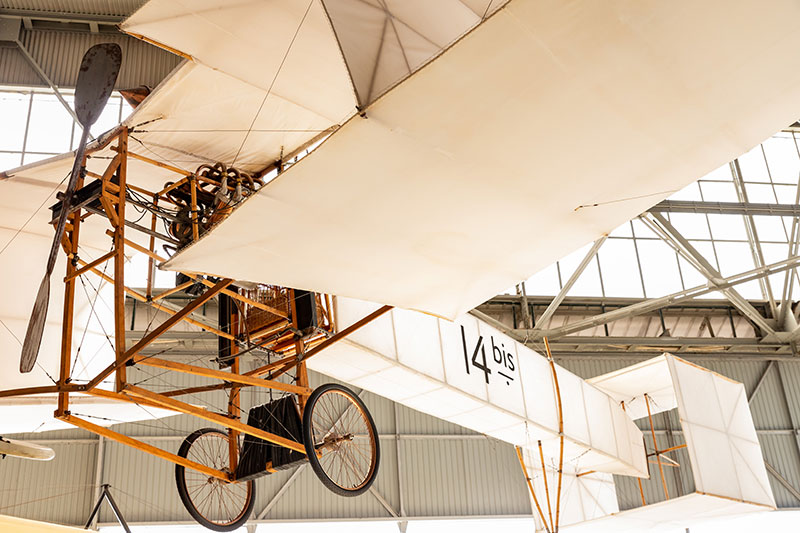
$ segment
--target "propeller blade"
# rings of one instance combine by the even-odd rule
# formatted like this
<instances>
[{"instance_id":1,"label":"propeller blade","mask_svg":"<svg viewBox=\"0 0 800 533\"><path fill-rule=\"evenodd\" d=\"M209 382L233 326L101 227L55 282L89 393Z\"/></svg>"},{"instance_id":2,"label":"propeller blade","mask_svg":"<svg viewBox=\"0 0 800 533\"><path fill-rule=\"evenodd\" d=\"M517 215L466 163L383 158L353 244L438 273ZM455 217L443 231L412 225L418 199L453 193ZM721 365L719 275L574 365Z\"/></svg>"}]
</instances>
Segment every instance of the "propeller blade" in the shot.
<instances>
[{"instance_id":1,"label":"propeller blade","mask_svg":"<svg viewBox=\"0 0 800 533\"><path fill-rule=\"evenodd\" d=\"M22 351L20 363L20 372L25 373L30 372L35 364L40 346L47 313L50 289L50 273L46 272L38 291L29 323L27 329Z\"/></svg>"},{"instance_id":2,"label":"propeller blade","mask_svg":"<svg viewBox=\"0 0 800 533\"><path fill-rule=\"evenodd\" d=\"M112 92L121 66L122 54L120 46L115 43L103 43L91 47L85 54L82 60L76 85L75 98L75 110L79 120L85 129L94 124L102 112L108 99Z\"/></svg>"},{"instance_id":3,"label":"propeller blade","mask_svg":"<svg viewBox=\"0 0 800 533\"><path fill-rule=\"evenodd\" d=\"M47 264L46 271L35 300L22 349L20 363L20 373L30 372L35 365L40 347L49 304L50 278L54 268L61 240L72 205L72 200L81 169L90 127L101 114L113 89L121 64L121 49L116 43L103 43L92 47L87 51L82 60L76 85L75 102L76 113L83 128L83 132L77 151L70 178L62 200L62 208Z\"/></svg>"}]
</instances>

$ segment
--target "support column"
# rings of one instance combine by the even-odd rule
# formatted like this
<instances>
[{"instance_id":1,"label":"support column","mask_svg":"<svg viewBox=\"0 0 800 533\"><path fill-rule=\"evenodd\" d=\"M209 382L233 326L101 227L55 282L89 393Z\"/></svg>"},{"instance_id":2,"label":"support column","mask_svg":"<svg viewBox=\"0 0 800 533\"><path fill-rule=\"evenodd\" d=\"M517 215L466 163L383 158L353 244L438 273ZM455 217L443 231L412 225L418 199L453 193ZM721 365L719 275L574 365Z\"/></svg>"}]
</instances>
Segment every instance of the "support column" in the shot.
<instances>
[{"instance_id":1,"label":"support column","mask_svg":"<svg viewBox=\"0 0 800 533\"><path fill-rule=\"evenodd\" d=\"M75 112L65 99L55 84L51 80L27 49L21 41L18 38L15 43L23 56L37 74L51 89L56 97L78 126L81 126L80 122ZM90 132L89 136L93 141L93 138Z\"/></svg>"},{"instance_id":2,"label":"support column","mask_svg":"<svg viewBox=\"0 0 800 533\"><path fill-rule=\"evenodd\" d=\"M295 349L296 359L303 361L298 364L296 372L297 385L307 388L309 382L306 364L303 360L305 353L305 343L299 336L295 342ZM296 291L290 288L289 293L292 327L297 331L299 325L297 312L296 297ZM301 413L304 412L307 396L301 394L297 396ZM315 297L312 293L311 298ZM316 312L316 307L313 311Z\"/></svg>"},{"instance_id":3,"label":"support column","mask_svg":"<svg viewBox=\"0 0 800 533\"><path fill-rule=\"evenodd\" d=\"M232 474L235 475L238 465L238 457L239 453L238 440L240 433L232 428L228 428L229 440L229 467ZM234 384L230 390L228 405L228 415L232 418L240 419L240 393L241 387ZM231 360L230 371L233 374L240 374L240 361L238 355L239 347L236 340L225 340L230 343L230 351L229 355L234 358ZM238 335L240 322L238 313L235 306L231 309L230 324L230 334Z\"/></svg>"},{"instance_id":4,"label":"support column","mask_svg":"<svg viewBox=\"0 0 800 533\"><path fill-rule=\"evenodd\" d=\"M755 268L763 267L765 264L763 252L760 243L756 226L752 215L744 215L745 227L754 263ZM748 204L749 200L738 160L737 158L729 164L734 184L739 201L744 204ZM769 278L766 277L759 279L759 283L763 297L769 301L770 308L774 317L778 317L778 312Z\"/></svg>"},{"instance_id":5,"label":"support column","mask_svg":"<svg viewBox=\"0 0 800 533\"><path fill-rule=\"evenodd\" d=\"M400 517L406 517L404 490L404 485L402 479L403 469L402 452L401 439L398 422L398 404L393 402L393 407L395 434L396 460L397 471L396 472L398 483L399 511ZM402 520L397 522L398 529L402 533L406 532L408 525L408 520Z\"/></svg>"},{"instance_id":6,"label":"support column","mask_svg":"<svg viewBox=\"0 0 800 533\"><path fill-rule=\"evenodd\" d=\"M80 215L81 210L79 209L68 216L68 222L65 234L62 238L62 245L67 257L63 314L62 323L60 366L58 384L61 388L69 382L71 371L72 338L74 322L74 301L77 278L74 274L77 269L77 257L79 238L79 232L81 220ZM69 393L65 392L59 392L56 416L60 416L68 411ZM76 183L76 189L82 188L84 179L81 174ZM84 168L86 159L81 163ZM62 209L67 207L62 205Z\"/></svg>"},{"instance_id":7,"label":"support column","mask_svg":"<svg viewBox=\"0 0 800 533\"><path fill-rule=\"evenodd\" d=\"M147 279L146 296L149 302L152 299L155 276L155 260L153 256L149 254L148 259L148 272ZM149 241L149 249L154 255L155 251L155 234L157 227L158 217L154 211L151 215L151 233ZM153 205L157 207L159 197L156 193L153 197Z\"/></svg>"}]
</instances>

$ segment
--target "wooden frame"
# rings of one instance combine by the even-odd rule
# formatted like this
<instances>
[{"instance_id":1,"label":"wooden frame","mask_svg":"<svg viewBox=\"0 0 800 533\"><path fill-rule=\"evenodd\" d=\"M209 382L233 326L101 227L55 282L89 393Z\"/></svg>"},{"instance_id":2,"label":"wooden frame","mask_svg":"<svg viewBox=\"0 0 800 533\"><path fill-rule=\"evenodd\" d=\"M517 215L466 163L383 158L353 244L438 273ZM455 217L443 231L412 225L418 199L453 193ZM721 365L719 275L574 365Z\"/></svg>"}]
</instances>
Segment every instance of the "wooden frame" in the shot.
<instances>
[{"instance_id":1,"label":"wooden frame","mask_svg":"<svg viewBox=\"0 0 800 533\"><path fill-rule=\"evenodd\" d=\"M153 209L149 228L127 222L125 216L128 188L152 198L153 204L173 203L166 193L189 182L191 194L190 217L193 239L199 238L196 182L211 180L129 151L127 127L120 127L88 146L84 161L108 146L116 153L102 174L86 172L86 176L100 181L99 202L103 209L80 206L70 214L62 245L69 259L63 280L65 291L59 377L55 386L33 387L0 391L0 398L47 393L58 393L58 406L55 417L75 426L221 480L234 483L238 456L237 435L247 434L304 454L306 449L302 443L254 427L240 421L240 389L253 386L296 394L301 412L312 391L308 385L306 360L389 311L392 306L384 306L343 330L336 333L331 297L316 295L317 303L323 311L325 323L307 338L297 335L298 324L293 290L289 290L289 313L250 298L230 288L233 279L222 279L214 282L194 273L183 273L191 279L160 295L153 296L153 280L156 263L166 261L155 250L158 217ZM165 409L198 417L229 429L229 468L227 472L211 468L75 416L69 410L70 393L80 393ZM78 276L96 275L112 284L114 292L114 361L85 384L70 383L75 286ZM231 359L227 372L144 355L140 353L180 321L191 323L230 342ZM241 305L263 310L279 318L277 324L257 333L255 347L265 348L280 355L277 360L248 372L240 372L240 356L253 348L240 352L237 339L249 334L245 320L236 309L231 312L228 331L223 331L192 318L191 314L220 293L235 300ZM151 391L128 382L126 368L130 365L142 365L220 380L219 384L160 392ZM170 316L128 349L125 340L125 301L126 295ZM77 256L81 223L93 215L103 216L111 226L107 233L113 244L111 251L88 263ZM152 192L127 182L127 162L129 157L181 175L179 180L158 192ZM149 255L146 294L124 285L125 247ZM221 414L178 400L176 396L204 391L230 389L227 412ZM168 295L198 284L206 289L178 311L161 303ZM149 233L149 247L145 248L126 237L126 228ZM293 370L297 372L296 385L277 380L280 376ZM97 267L113 259L113 277L102 272ZM100 383L114 375L114 391L99 388ZM82 177L77 188L84 186Z\"/></svg>"},{"instance_id":2,"label":"wooden frame","mask_svg":"<svg viewBox=\"0 0 800 533\"><path fill-rule=\"evenodd\" d=\"M544 498L547 504L547 516L540 501L541 494L537 495L527 469L520 445L515 447L518 459L536 510L538 517L547 533L555 533L559 532L561 503L564 450L563 413L562 399L555 366L548 339L543 337L547 357L551 370L551 374L558 410L558 433L560 444L559 462L557 470L557 480L555 510L555 520L553 516L549 486L547 479L547 468L543 453L542 440L538 441L539 455L544 488ZM687 444L676 445L659 450L650 407L651 397L646 393L644 394L654 451L646 454L648 465L648 472L650 463L658 465L665 500L669 501L670 497L663 469L665 466L679 468L680 464L664 454L686 448ZM641 478L637 477L642 506L647 506ZM595 470L587 470L574 474L577 478L595 473ZM622 409L627 410L623 400L620 404ZM656 457L654 462L650 457Z\"/></svg>"}]
</instances>

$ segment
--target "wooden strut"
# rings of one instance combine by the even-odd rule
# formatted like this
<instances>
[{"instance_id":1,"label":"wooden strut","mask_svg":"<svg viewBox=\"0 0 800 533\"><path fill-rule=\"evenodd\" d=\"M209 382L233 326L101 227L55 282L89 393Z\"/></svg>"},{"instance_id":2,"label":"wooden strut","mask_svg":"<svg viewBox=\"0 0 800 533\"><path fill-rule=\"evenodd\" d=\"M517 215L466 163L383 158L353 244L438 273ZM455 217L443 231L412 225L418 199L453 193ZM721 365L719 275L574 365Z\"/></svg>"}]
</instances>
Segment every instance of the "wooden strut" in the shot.
<instances>
[{"instance_id":1,"label":"wooden strut","mask_svg":"<svg viewBox=\"0 0 800 533\"><path fill-rule=\"evenodd\" d=\"M545 488L545 494L547 502L549 519L550 521L550 529L552 529L554 525L552 513L551 502L549 491L549 486L547 481L546 468L541 440L539 440L538 443L539 452L541 463L542 468L543 480Z\"/></svg>"},{"instance_id":2,"label":"wooden strut","mask_svg":"<svg viewBox=\"0 0 800 533\"><path fill-rule=\"evenodd\" d=\"M385 305L331 337L323 340L317 345L303 354L302 361L306 361L324 349L378 318L393 308L389 305ZM242 376L258 377L269 374L269 379L275 379L299 364L298 358L292 356L288 356L248 372ZM175 390L161 393L166 397L203 392L231 387L231 384L216 384Z\"/></svg>"},{"instance_id":3,"label":"wooden strut","mask_svg":"<svg viewBox=\"0 0 800 533\"><path fill-rule=\"evenodd\" d=\"M662 454L680 449L686 448L687 447L686 443L681 445L677 445L660 451L659 453ZM648 454L648 456L653 455L655 455L655 453L651 454Z\"/></svg>"},{"instance_id":4,"label":"wooden strut","mask_svg":"<svg viewBox=\"0 0 800 533\"><path fill-rule=\"evenodd\" d=\"M191 55L189 55L174 48L168 46L144 36L133 32L126 31L124 32L131 36L146 42L154 46L161 48L190 61L194 61Z\"/></svg>"},{"instance_id":5,"label":"wooden strut","mask_svg":"<svg viewBox=\"0 0 800 533\"><path fill-rule=\"evenodd\" d=\"M286 312L248 298L228 289L224 289L222 293L247 304L258 308L284 318L289 318ZM166 262L166 259L132 241L126 240L125 245L130 247L147 255L152 259L162 262ZM181 273L189 277L194 281L183 283L180 287L188 287L196 282L200 282L210 288L214 283L193 273L186 272ZM170 294L182 290L177 288L166 291ZM153 300L164 298L165 294L163 293L153 298Z\"/></svg>"},{"instance_id":6,"label":"wooden strut","mask_svg":"<svg viewBox=\"0 0 800 533\"><path fill-rule=\"evenodd\" d=\"M154 408L164 408L160 405L145 399L139 399L135 401L125 394L119 393L104 389L96 388L84 392L84 394L97 397L128 403L133 403Z\"/></svg>"},{"instance_id":7,"label":"wooden strut","mask_svg":"<svg viewBox=\"0 0 800 533\"><path fill-rule=\"evenodd\" d=\"M118 195L115 214L117 220L113 240L116 254L114 258L114 279L119 281L113 285L114 293L114 335L116 358L115 386L117 391L121 391L124 387L127 379L125 349L126 345L125 340L126 333L124 320L125 310L124 274L126 258L124 254L127 167L127 158L128 132L127 128L120 133L118 147L119 151L115 159L120 158L116 172L118 179ZM104 179L103 184L111 182Z\"/></svg>"},{"instance_id":8,"label":"wooden strut","mask_svg":"<svg viewBox=\"0 0 800 533\"><path fill-rule=\"evenodd\" d=\"M515 447L520 464L530 492L532 496L538 513L547 533L551 533L550 529L545 518L532 484L531 479L528 475L527 469L525 465L521 447L517 446Z\"/></svg>"},{"instance_id":9,"label":"wooden strut","mask_svg":"<svg viewBox=\"0 0 800 533\"><path fill-rule=\"evenodd\" d=\"M152 257L148 257L148 265L147 282L145 295L148 300L152 300L152 296L155 274L155 261ZM151 214L151 232L149 240L149 250L155 250L155 234L157 227L158 218L154 210ZM158 203L158 196L154 194L153 197L153 205L157 207Z\"/></svg>"},{"instance_id":10,"label":"wooden strut","mask_svg":"<svg viewBox=\"0 0 800 533\"><path fill-rule=\"evenodd\" d=\"M302 338L298 337L294 341L295 351L295 357L298 361L296 374L297 382L300 386L307 388L309 383L306 365L304 358L306 346ZM292 288L289 292L289 298L292 321L292 326L294 330L298 330L299 326L298 317L296 306L296 291ZM306 402L310 395L310 390L306 393L298 395L298 403L301 415L304 411Z\"/></svg>"},{"instance_id":11,"label":"wooden strut","mask_svg":"<svg viewBox=\"0 0 800 533\"><path fill-rule=\"evenodd\" d=\"M8 389L0 391L0 398L7 397L14 397L59 392L64 389L59 385L52 385L46 386L29 387L13 389Z\"/></svg>"},{"instance_id":12,"label":"wooden strut","mask_svg":"<svg viewBox=\"0 0 800 533\"><path fill-rule=\"evenodd\" d=\"M107 253L95 260L76 270L74 269L69 275L65 276L64 281L65 283L69 281L90 271L94 268L110 259L116 255L116 250L112 249L111 251Z\"/></svg>"},{"instance_id":13,"label":"wooden strut","mask_svg":"<svg viewBox=\"0 0 800 533\"><path fill-rule=\"evenodd\" d=\"M127 436L101 426L99 426L77 417L69 414L65 414L58 417L62 420L76 426L101 436L120 443L151 454L179 465L183 466L224 481L231 481L231 477L223 471L214 469L161 449L136 439Z\"/></svg>"},{"instance_id":14,"label":"wooden strut","mask_svg":"<svg viewBox=\"0 0 800 533\"><path fill-rule=\"evenodd\" d=\"M152 301L148 301L146 297L138 292L128 287L124 287L124 291L129 295L139 301L159 310L174 316L177 312L169 308ZM183 316L182 320L222 337L230 339L235 338L231 335L201 322L193 319L188 316ZM110 283L114 283L114 279L98 270L97 268L92 268L90 271ZM79 259L79 264L84 265L87 263Z\"/></svg>"},{"instance_id":15,"label":"wooden strut","mask_svg":"<svg viewBox=\"0 0 800 533\"><path fill-rule=\"evenodd\" d=\"M197 407L193 405L170 398L166 398L159 394L133 385L127 385L124 393L127 395L148 400L164 408L185 414L189 414L197 417L223 426L290 449L305 454L305 449L303 444L262 430L248 425L225 415L218 414L201 407Z\"/></svg>"},{"instance_id":16,"label":"wooden strut","mask_svg":"<svg viewBox=\"0 0 800 533\"><path fill-rule=\"evenodd\" d=\"M228 427L229 468L232 473L236 473L238 466L239 447L238 442L240 433L236 430ZM230 418L240 418L240 386L234 385L231 389L228 399L227 413ZM238 342L229 340L230 355L232 355L233 359L230 364L230 375L236 375L240 374L240 360L238 356ZM235 309L231 309L230 316L230 332L238 335L240 323L238 311Z\"/></svg>"},{"instance_id":17,"label":"wooden strut","mask_svg":"<svg viewBox=\"0 0 800 533\"><path fill-rule=\"evenodd\" d=\"M184 290L189 287L197 283L193 280L189 280L159 294L155 296L152 296L152 291L150 291L150 296L151 301L155 301L163 299L171 295Z\"/></svg>"},{"instance_id":18,"label":"wooden strut","mask_svg":"<svg viewBox=\"0 0 800 533\"><path fill-rule=\"evenodd\" d=\"M290 370L299 364L293 349L286 351L286 356L278 360L240 375L245 376L260 376L267 375L267 379L272 379ZM171 397L189 394L193 394L218 390L229 389L233 387L235 383L227 382L217 384L205 385L161 392L164 396ZM315 346L325 340L320 338L306 343L310 346ZM268 375L273 370L281 372L275 375ZM251 385L243 384L238 384L239 387L246 387Z\"/></svg>"},{"instance_id":19,"label":"wooden strut","mask_svg":"<svg viewBox=\"0 0 800 533\"><path fill-rule=\"evenodd\" d=\"M169 397L206 392L217 390L229 389L234 387L233 381L224 383L209 385L205 385L161 392L162 395ZM246 377L257 375L256 372L265 368L274 369L289 364L295 363L296 359L292 354L279 360L240 375ZM239 383L242 388L249 385Z\"/></svg>"},{"instance_id":20,"label":"wooden strut","mask_svg":"<svg viewBox=\"0 0 800 533\"><path fill-rule=\"evenodd\" d=\"M166 320L132 347L120 355L116 363L113 363L89 382L87 389L91 389L95 387L113 372L117 371L142 350L174 325L196 309L200 307L233 281L229 277L218 282L214 287L209 289L202 295L198 297L188 304L182 309Z\"/></svg>"},{"instance_id":21,"label":"wooden strut","mask_svg":"<svg viewBox=\"0 0 800 533\"><path fill-rule=\"evenodd\" d=\"M559 528L561 492L563 473L564 445L563 408L558 379L556 369L547 337L544 337L544 342L549 362L551 367L557 400L558 410L558 417L560 445L558 474L556 510L556 517L553 532L557 533Z\"/></svg>"},{"instance_id":22,"label":"wooden strut","mask_svg":"<svg viewBox=\"0 0 800 533\"><path fill-rule=\"evenodd\" d=\"M76 282L74 274L76 269L72 260L77 255L79 239L79 232L81 223L80 208L68 215L69 226L65 232L63 246L68 258L66 267L61 342L60 363L58 385L61 389L58 394L58 398L56 414L64 413L68 408L69 402L69 394L63 388L69 381L71 370L71 361L72 339L74 319L74 305ZM76 188L82 187L84 180L82 176L76 181ZM85 155L81 166L85 166L86 159ZM67 206L62 206L63 210Z\"/></svg>"},{"instance_id":23,"label":"wooden strut","mask_svg":"<svg viewBox=\"0 0 800 533\"><path fill-rule=\"evenodd\" d=\"M160 394L128 384L122 394L97 388L86 392L88 394L124 402L144 405L190 415L218 424L241 433L249 434L261 439L301 452L305 454L304 448L302 444L259 429L240 422L236 416L228 416L212 412L207 409L164 397ZM142 450L151 453L146 448ZM138 448L137 444L131 445ZM140 442L132 439L136 443Z\"/></svg>"},{"instance_id":24,"label":"wooden strut","mask_svg":"<svg viewBox=\"0 0 800 533\"><path fill-rule=\"evenodd\" d=\"M136 356L133 361L137 364L171 370L175 370L180 372L228 381L235 383L283 391L303 395L310 395L311 389L306 386L299 386L276 381L261 379L235 373L228 372L166 360L145 356Z\"/></svg>"},{"instance_id":25,"label":"wooden strut","mask_svg":"<svg viewBox=\"0 0 800 533\"><path fill-rule=\"evenodd\" d=\"M655 454L659 468L664 493L667 500L670 498L669 495L660 454L661 453L658 449L654 427L650 407L650 398L645 392L644 396L646 404L648 415Z\"/></svg>"},{"instance_id":26,"label":"wooden strut","mask_svg":"<svg viewBox=\"0 0 800 533\"><path fill-rule=\"evenodd\" d=\"M101 175L89 174L101 181L101 202L104 210L89 211L82 217L82 208L73 212L62 245L69 259L64 281L68 291L65 301L59 381L55 386L24 388L0 391L0 397L53 392L59 393L58 418L78 427L224 481L234 482L236 462L238 458L238 434L247 434L304 454L305 448L302 443L252 427L240 421L240 388L248 386L271 388L297 394L302 402L311 394L304 365L309 358L391 310L392 306L383 306L341 331L327 338L321 335L309 340L278 337L271 341L281 348L285 356L275 362L244 374L240 373L236 333L241 332L242 322L236 311L232 311L231 333L223 332L192 319L188 316L217 294L224 293L249 305L260 308L287 319L288 314L245 297L227 288L233 281L226 278L215 283L193 274L187 274L209 288L177 312L152 301L152 263L149 272L147 296L124 285L124 250L126 245L144 252L154 261L161 259L154 251L155 240L151 232L149 249L130 242L125 236L126 183L128 158L133 157L181 174L185 177L194 175L147 158L128 152L128 128L120 127L89 147L86 154L92 154L117 140L117 145L111 148L117 153ZM194 416L228 428L231 471L217 470L92 423L69 412L69 394L74 392L165 409ZM69 384L74 299L69 294L70 286L74 292L77 276L93 273L113 284L114 296L115 360L86 384ZM125 374L126 366L131 362L223 380L223 384L214 387L232 389L226 413L216 413L128 383ZM231 341L234 357L229 372L140 355L142 351L165 332L182 320L196 325ZM94 213L105 215L114 231L107 231L114 244L110 252L88 263L77 258L80 221ZM132 297L170 315L166 320L126 350L124 319L126 293ZM293 368L299 368L297 384L279 382L274 379ZM196 181L192 189L193 232L196 238L199 230L196 212ZM102 273L97 267L110 259L114 259L114 277ZM104 390L97 386L114 373L115 390ZM328 306L327 322L332 329L335 322L330 299L326 299ZM154 201L159 201L160 193L149 193L143 189L129 186L143 194L152 194Z\"/></svg>"}]
</instances>

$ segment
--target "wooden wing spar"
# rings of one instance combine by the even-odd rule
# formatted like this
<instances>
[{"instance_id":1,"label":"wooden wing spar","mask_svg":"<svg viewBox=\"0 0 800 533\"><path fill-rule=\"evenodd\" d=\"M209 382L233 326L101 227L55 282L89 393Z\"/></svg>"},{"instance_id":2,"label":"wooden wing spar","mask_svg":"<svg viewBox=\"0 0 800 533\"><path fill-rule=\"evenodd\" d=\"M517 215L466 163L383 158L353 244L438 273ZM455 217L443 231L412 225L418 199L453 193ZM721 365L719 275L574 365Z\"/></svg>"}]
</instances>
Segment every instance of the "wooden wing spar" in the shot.
<instances>
[{"instance_id":1,"label":"wooden wing spar","mask_svg":"<svg viewBox=\"0 0 800 533\"><path fill-rule=\"evenodd\" d=\"M793 24L800 7L781 1L766 13L758 2L713 2L628 3L510 1L483 19L475 15L440 36L434 31L454 21L438 3L388 2L388 13L365 2L334 1L247 3L225 8L196 3L184 8L158 0L149 3L122 26L125 30L176 49L193 59L145 101L129 124L154 119L137 139L249 168L266 167L321 134L336 129L323 144L251 198L214 230L167 262L165 267L339 294L453 318L615 227L748 149L795 119L800 93L800 32ZM197 101L198 79L218 80L205 86L220 97L190 110L184 100ZM203 119L226 131L200 133ZM209 46L212 26L227 36ZM428 49L409 59L418 41L429 43ZM275 31L249 31L269 19ZM225 99L221 86L238 88Z\"/></svg>"}]
</instances>

